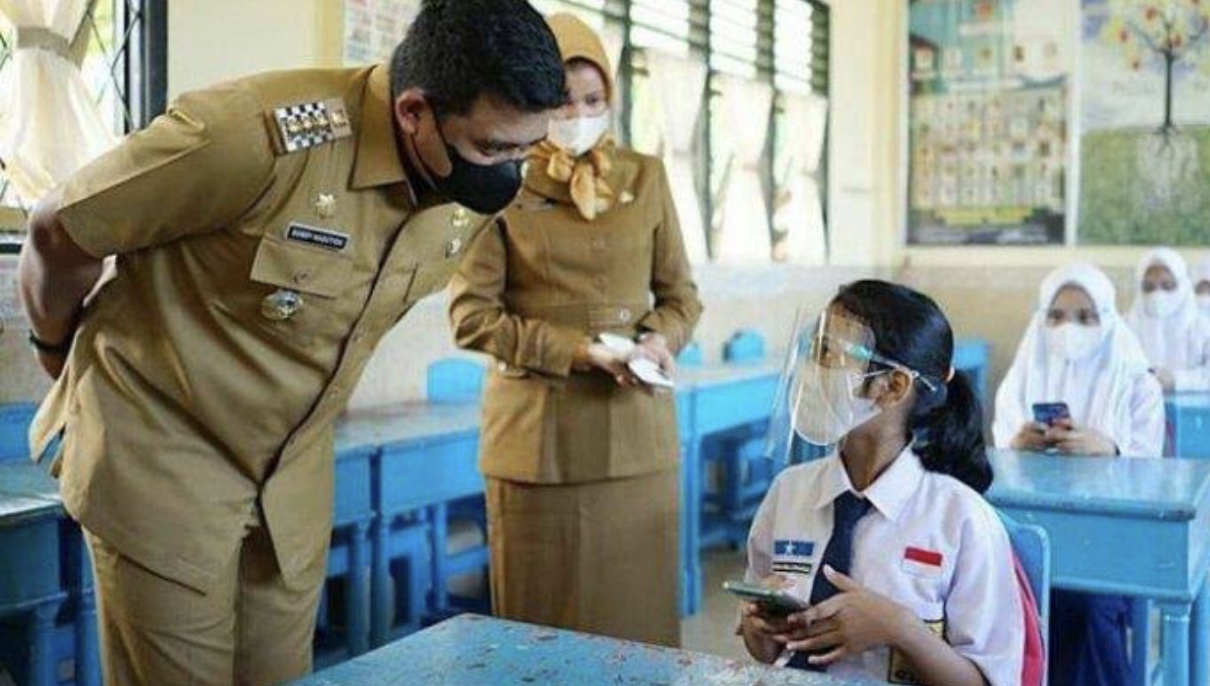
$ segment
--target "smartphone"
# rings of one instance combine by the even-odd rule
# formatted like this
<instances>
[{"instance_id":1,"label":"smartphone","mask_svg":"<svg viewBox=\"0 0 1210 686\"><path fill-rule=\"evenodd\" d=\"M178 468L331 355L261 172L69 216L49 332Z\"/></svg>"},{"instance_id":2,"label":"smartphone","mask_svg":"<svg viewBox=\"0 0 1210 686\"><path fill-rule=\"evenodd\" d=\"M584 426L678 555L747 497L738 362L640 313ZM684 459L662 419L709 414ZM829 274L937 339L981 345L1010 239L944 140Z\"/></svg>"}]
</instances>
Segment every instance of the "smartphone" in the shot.
<instances>
[{"instance_id":1,"label":"smartphone","mask_svg":"<svg viewBox=\"0 0 1210 686\"><path fill-rule=\"evenodd\" d=\"M1053 402L1049 403L1033 403L1032 410L1035 422L1049 426L1054 426L1058 421L1068 419L1071 417L1068 405L1064 402Z\"/></svg>"},{"instance_id":2,"label":"smartphone","mask_svg":"<svg viewBox=\"0 0 1210 686\"><path fill-rule=\"evenodd\" d=\"M786 592L740 581L725 581L723 585L724 590L743 599L754 602L767 612L779 615L786 615L808 609L808 603Z\"/></svg>"}]
</instances>

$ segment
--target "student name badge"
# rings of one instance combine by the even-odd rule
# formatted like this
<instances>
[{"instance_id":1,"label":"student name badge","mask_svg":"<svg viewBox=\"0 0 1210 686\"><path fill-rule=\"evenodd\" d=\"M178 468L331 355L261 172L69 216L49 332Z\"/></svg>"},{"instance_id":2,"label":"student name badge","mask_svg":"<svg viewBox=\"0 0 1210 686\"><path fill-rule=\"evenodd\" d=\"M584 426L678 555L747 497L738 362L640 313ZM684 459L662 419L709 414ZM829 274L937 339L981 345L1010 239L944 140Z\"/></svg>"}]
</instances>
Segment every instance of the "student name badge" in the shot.
<instances>
[{"instance_id":1,"label":"student name badge","mask_svg":"<svg viewBox=\"0 0 1210 686\"><path fill-rule=\"evenodd\" d=\"M785 539L779 539L774 541L773 559L771 567L773 572L787 574L810 575L814 567L812 560L815 554L816 545L814 541Z\"/></svg>"},{"instance_id":2,"label":"student name badge","mask_svg":"<svg viewBox=\"0 0 1210 686\"><path fill-rule=\"evenodd\" d=\"M905 548L901 562L901 568L907 573L917 577L934 578L940 577L942 570L943 557L941 553L921 548L910 547Z\"/></svg>"}]
</instances>

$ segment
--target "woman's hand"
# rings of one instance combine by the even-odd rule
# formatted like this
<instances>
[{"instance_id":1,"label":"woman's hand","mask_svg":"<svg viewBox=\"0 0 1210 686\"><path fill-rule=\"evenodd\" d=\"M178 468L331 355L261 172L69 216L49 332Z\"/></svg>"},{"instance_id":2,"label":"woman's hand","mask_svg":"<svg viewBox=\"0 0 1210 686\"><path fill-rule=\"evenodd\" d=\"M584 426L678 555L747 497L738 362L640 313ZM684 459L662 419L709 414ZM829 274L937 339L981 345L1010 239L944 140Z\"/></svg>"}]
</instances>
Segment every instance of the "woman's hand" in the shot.
<instances>
[{"instance_id":1,"label":"woman's hand","mask_svg":"<svg viewBox=\"0 0 1210 686\"><path fill-rule=\"evenodd\" d=\"M1046 436L1049 426L1035 422L1025 423L1016 436L1012 439L1010 447L1017 450L1036 452L1043 452L1052 446L1047 442Z\"/></svg>"},{"instance_id":2,"label":"woman's hand","mask_svg":"<svg viewBox=\"0 0 1210 686\"><path fill-rule=\"evenodd\" d=\"M1048 443L1062 453L1069 455L1092 456L1106 456L1110 457L1118 455L1118 449L1113 440L1094 429L1077 427L1069 420L1061 420L1047 431L1046 436Z\"/></svg>"},{"instance_id":3,"label":"woman's hand","mask_svg":"<svg viewBox=\"0 0 1210 686\"><path fill-rule=\"evenodd\" d=\"M601 343L595 342L585 342L578 347L573 358L573 369L580 371L588 371L599 370L608 374L622 387L634 387L641 384L627 366L628 358L620 353Z\"/></svg>"},{"instance_id":4,"label":"woman's hand","mask_svg":"<svg viewBox=\"0 0 1210 686\"><path fill-rule=\"evenodd\" d=\"M920 622L908 609L884 596L867 590L851 578L836 571L829 566L824 566L823 573L840 592L827 600L789 618L790 624L796 624L807 630L809 637L799 638L801 631L794 631L796 637L786 641L786 647L792 650L816 653L808 659L814 665L827 666L848 656L857 655L876 647L893 645L907 622Z\"/></svg>"},{"instance_id":5,"label":"woman's hand","mask_svg":"<svg viewBox=\"0 0 1210 686\"><path fill-rule=\"evenodd\" d=\"M644 357L656 363L667 376L671 377L675 376L676 366L675 358L668 347L666 338L662 334L648 333L640 337L635 350L637 356Z\"/></svg>"}]
</instances>

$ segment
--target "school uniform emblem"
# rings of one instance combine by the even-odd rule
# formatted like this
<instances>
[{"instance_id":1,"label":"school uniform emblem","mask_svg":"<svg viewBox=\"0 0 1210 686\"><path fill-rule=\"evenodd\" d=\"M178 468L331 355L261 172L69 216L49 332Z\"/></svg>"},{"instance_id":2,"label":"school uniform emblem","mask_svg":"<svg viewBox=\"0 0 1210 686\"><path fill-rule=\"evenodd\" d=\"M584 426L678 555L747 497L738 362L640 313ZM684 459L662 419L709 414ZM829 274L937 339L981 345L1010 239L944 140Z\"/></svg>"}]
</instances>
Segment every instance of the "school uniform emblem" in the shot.
<instances>
[{"instance_id":1,"label":"school uniform emblem","mask_svg":"<svg viewBox=\"0 0 1210 686\"><path fill-rule=\"evenodd\" d=\"M813 564L810 560L814 556L816 547L814 541L782 539L774 541L774 558L771 566L773 572L809 575L813 568Z\"/></svg>"},{"instance_id":2,"label":"school uniform emblem","mask_svg":"<svg viewBox=\"0 0 1210 686\"><path fill-rule=\"evenodd\" d=\"M939 552L908 546L904 551L901 566L904 571L915 576L926 577L939 577L942 571L943 555Z\"/></svg>"}]
</instances>

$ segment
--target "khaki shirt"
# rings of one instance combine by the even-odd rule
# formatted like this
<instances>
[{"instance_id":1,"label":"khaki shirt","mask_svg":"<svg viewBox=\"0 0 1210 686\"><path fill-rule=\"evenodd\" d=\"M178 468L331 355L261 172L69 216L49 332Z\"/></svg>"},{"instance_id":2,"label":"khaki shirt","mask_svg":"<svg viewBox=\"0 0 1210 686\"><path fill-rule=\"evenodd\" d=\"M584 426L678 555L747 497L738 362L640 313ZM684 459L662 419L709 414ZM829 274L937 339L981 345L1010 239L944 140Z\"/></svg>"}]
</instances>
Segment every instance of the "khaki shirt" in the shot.
<instances>
[{"instance_id":1,"label":"khaki shirt","mask_svg":"<svg viewBox=\"0 0 1210 686\"><path fill-rule=\"evenodd\" d=\"M570 373L576 346L604 331L631 336L643 331L662 333L675 353L689 341L702 309L692 277L663 164L654 158L619 148L607 180L619 199L614 208L589 222L571 204L566 185L551 181L539 164L531 164L524 189L501 222L485 231L476 241L451 284L451 316L458 345L490 354L497 359L485 389L480 464L485 475L531 483L575 483L645 474L674 466L679 456L673 396L619 387L611 377L600 372Z\"/></svg>"},{"instance_id":2,"label":"khaki shirt","mask_svg":"<svg viewBox=\"0 0 1210 686\"><path fill-rule=\"evenodd\" d=\"M54 437L64 435L58 466L66 508L82 525L123 553L157 573L205 592L235 552L250 519L264 518L287 583L314 584L323 575L333 499L333 427L377 342L420 298L444 287L467 246L488 220L454 205L418 204L405 175L396 141L387 68L290 71L264 74L183 95L164 116L82 170L64 185L60 220L77 244L96 257L116 255L116 274L99 289L83 317L65 372L45 401L32 429L31 444L39 457ZM324 102L329 116L305 131L296 117L318 109Z\"/></svg>"}]
</instances>

